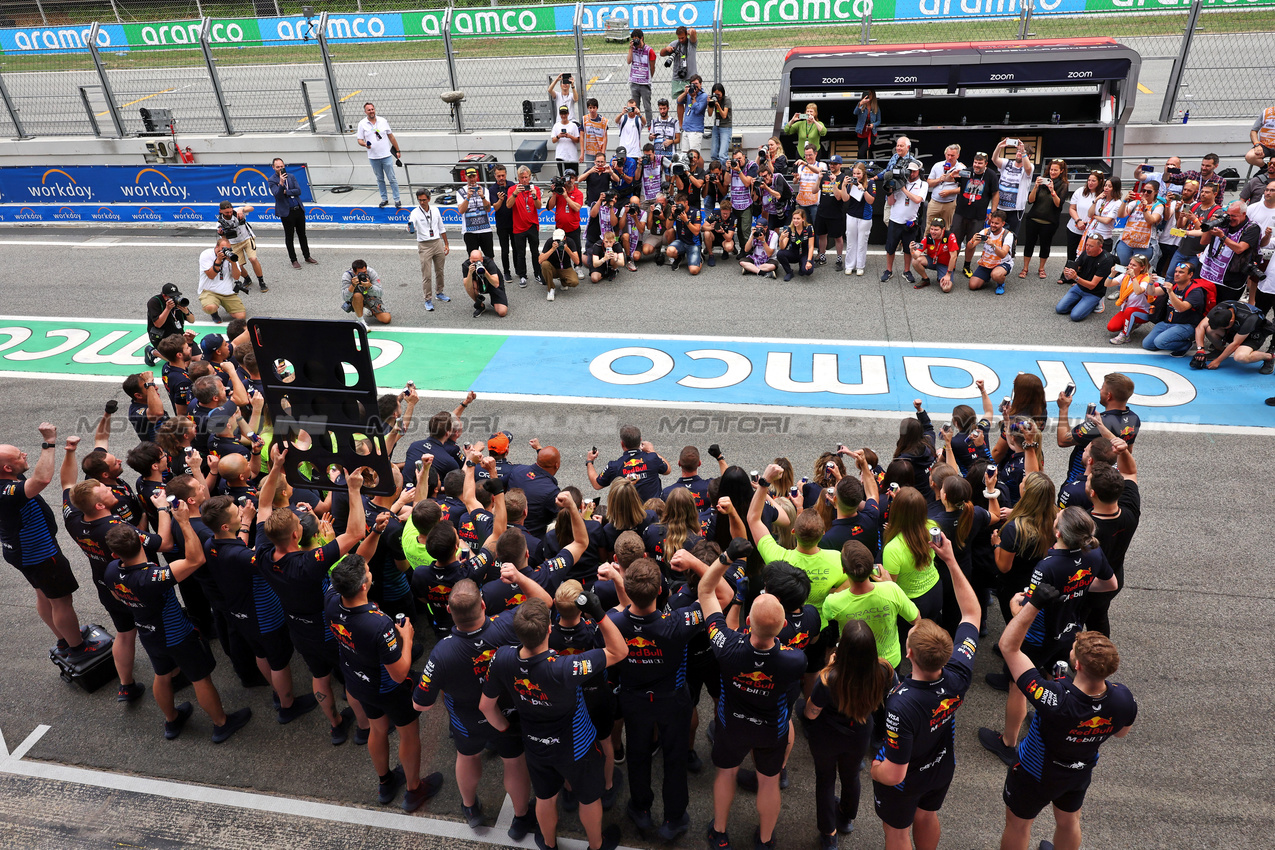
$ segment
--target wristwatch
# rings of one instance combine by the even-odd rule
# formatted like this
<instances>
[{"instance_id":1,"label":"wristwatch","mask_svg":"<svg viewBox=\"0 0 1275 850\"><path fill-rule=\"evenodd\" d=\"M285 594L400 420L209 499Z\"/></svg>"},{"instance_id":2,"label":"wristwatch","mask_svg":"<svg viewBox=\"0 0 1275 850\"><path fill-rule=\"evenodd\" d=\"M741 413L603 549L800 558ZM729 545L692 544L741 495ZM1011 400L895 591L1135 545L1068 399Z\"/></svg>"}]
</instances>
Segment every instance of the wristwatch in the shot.
<instances>
[{"instance_id":1,"label":"wristwatch","mask_svg":"<svg viewBox=\"0 0 1275 850\"><path fill-rule=\"evenodd\" d=\"M52 442L42 442L41 447L42 450L56 448L56 444Z\"/></svg>"}]
</instances>

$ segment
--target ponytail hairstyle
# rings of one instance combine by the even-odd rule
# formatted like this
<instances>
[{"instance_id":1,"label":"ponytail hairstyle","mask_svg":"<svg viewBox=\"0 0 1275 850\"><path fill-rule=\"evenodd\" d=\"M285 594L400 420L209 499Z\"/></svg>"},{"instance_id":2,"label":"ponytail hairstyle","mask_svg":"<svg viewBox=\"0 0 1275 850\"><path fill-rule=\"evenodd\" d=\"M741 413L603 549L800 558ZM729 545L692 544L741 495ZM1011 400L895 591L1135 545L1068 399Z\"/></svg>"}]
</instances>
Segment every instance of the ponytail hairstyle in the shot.
<instances>
[{"instance_id":1,"label":"ponytail hairstyle","mask_svg":"<svg viewBox=\"0 0 1275 850\"><path fill-rule=\"evenodd\" d=\"M974 510L972 499L972 487L966 479L953 475L945 479L942 486L942 495L943 501L954 509L959 509L960 513L957 523L955 533L956 542L959 547L964 548L966 540L972 529Z\"/></svg>"},{"instance_id":2,"label":"ponytail hairstyle","mask_svg":"<svg viewBox=\"0 0 1275 850\"><path fill-rule=\"evenodd\" d=\"M1099 548L1099 542L1095 537L1096 526L1089 513L1078 507L1073 506L1065 509L1059 513L1056 520L1058 541L1069 550L1078 550L1087 551Z\"/></svg>"}]
</instances>

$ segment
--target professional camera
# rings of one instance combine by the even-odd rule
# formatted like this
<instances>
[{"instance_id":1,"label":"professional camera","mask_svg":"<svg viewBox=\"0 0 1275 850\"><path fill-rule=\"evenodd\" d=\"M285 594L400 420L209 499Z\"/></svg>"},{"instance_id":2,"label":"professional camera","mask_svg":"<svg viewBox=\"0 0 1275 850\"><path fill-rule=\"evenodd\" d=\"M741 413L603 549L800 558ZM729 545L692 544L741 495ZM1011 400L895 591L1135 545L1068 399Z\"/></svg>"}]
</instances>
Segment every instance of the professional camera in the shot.
<instances>
[{"instance_id":1,"label":"professional camera","mask_svg":"<svg viewBox=\"0 0 1275 850\"><path fill-rule=\"evenodd\" d=\"M361 271L356 274L355 278L357 287L364 290L370 286L370 279L368 273L365 271Z\"/></svg>"},{"instance_id":2,"label":"professional camera","mask_svg":"<svg viewBox=\"0 0 1275 850\"><path fill-rule=\"evenodd\" d=\"M715 210L708 213L703 222L710 227L715 227L721 223L721 217L718 211Z\"/></svg>"},{"instance_id":3,"label":"professional camera","mask_svg":"<svg viewBox=\"0 0 1275 850\"><path fill-rule=\"evenodd\" d=\"M631 39L631 45L632 49L637 50L641 48L642 43L640 39L635 37Z\"/></svg>"},{"instance_id":4,"label":"professional camera","mask_svg":"<svg viewBox=\"0 0 1275 850\"><path fill-rule=\"evenodd\" d=\"M708 100L708 104L715 105L719 103L719 97L714 93L709 96Z\"/></svg>"},{"instance_id":5,"label":"professional camera","mask_svg":"<svg viewBox=\"0 0 1275 850\"><path fill-rule=\"evenodd\" d=\"M630 198L627 208L629 215L636 217L640 216L641 212L640 203L637 199Z\"/></svg>"},{"instance_id":6,"label":"professional camera","mask_svg":"<svg viewBox=\"0 0 1275 850\"><path fill-rule=\"evenodd\" d=\"M240 259L238 255L228 248L222 250L222 257L226 260L237 263Z\"/></svg>"},{"instance_id":7,"label":"professional camera","mask_svg":"<svg viewBox=\"0 0 1275 850\"><path fill-rule=\"evenodd\" d=\"M554 176L551 181L551 189L554 194L561 194L565 193L565 179L561 176Z\"/></svg>"},{"instance_id":8,"label":"professional camera","mask_svg":"<svg viewBox=\"0 0 1275 850\"><path fill-rule=\"evenodd\" d=\"M1260 266L1256 263L1250 261L1242 263L1237 266L1236 271L1243 275L1247 278L1251 278L1260 282L1266 278L1267 272Z\"/></svg>"},{"instance_id":9,"label":"professional camera","mask_svg":"<svg viewBox=\"0 0 1275 850\"><path fill-rule=\"evenodd\" d=\"M689 164L687 154L680 153L671 159L670 168L670 173L675 176L682 176L687 172Z\"/></svg>"},{"instance_id":10,"label":"professional camera","mask_svg":"<svg viewBox=\"0 0 1275 850\"><path fill-rule=\"evenodd\" d=\"M232 243L239 241L240 222L237 216L233 212L228 216L219 214L217 221L218 234Z\"/></svg>"},{"instance_id":11,"label":"professional camera","mask_svg":"<svg viewBox=\"0 0 1275 850\"><path fill-rule=\"evenodd\" d=\"M233 280L232 289L233 293L237 293L248 294L251 290L251 285L248 278L245 276L244 278L234 281Z\"/></svg>"},{"instance_id":12,"label":"professional camera","mask_svg":"<svg viewBox=\"0 0 1275 850\"><path fill-rule=\"evenodd\" d=\"M679 218L683 215L687 213L688 209L686 204L678 203L674 207L674 212L673 214L675 218Z\"/></svg>"},{"instance_id":13,"label":"professional camera","mask_svg":"<svg viewBox=\"0 0 1275 850\"><path fill-rule=\"evenodd\" d=\"M655 219L661 219L665 217L667 211L665 206L657 204L652 204L649 210L650 218Z\"/></svg>"},{"instance_id":14,"label":"professional camera","mask_svg":"<svg viewBox=\"0 0 1275 850\"><path fill-rule=\"evenodd\" d=\"M165 297L169 298L176 304L181 307L188 307L190 303L189 298L184 297L174 286L171 292L165 293ZM166 289L173 284L168 284L164 287Z\"/></svg>"},{"instance_id":15,"label":"professional camera","mask_svg":"<svg viewBox=\"0 0 1275 850\"><path fill-rule=\"evenodd\" d=\"M603 194L603 203L607 206L614 206L618 198L616 191L608 191Z\"/></svg>"},{"instance_id":16,"label":"professional camera","mask_svg":"<svg viewBox=\"0 0 1275 850\"><path fill-rule=\"evenodd\" d=\"M882 187L885 194L892 194L906 184L906 171L903 165L899 164L890 169L881 172Z\"/></svg>"},{"instance_id":17,"label":"professional camera","mask_svg":"<svg viewBox=\"0 0 1275 850\"><path fill-rule=\"evenodd\" d=\"M1202 224L1201 229L1204 232L1223 229L1229 223L1229 219L1225 211L1220 211Z\"/></svg>"}]
</instances>

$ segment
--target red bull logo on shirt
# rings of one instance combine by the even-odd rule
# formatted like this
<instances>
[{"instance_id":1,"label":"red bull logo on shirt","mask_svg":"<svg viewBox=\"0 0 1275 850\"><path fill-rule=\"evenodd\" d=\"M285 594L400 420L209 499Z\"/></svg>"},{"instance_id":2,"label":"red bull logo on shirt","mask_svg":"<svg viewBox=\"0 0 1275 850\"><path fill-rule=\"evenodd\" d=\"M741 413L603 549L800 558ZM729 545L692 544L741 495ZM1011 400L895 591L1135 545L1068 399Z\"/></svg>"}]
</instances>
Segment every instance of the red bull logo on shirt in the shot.
<instances>
[{"instance_id":1,"label":"red bull logo on shirt","mask_svg":"<svg viewBox=\"0 0 1275 850\"><path fill-rule=\"evenodd\" d=\"M1081 568L1067 578L1061 591L1065 595L1088 587L1091 582L1093 577L1091 572L1085 568Z\"/></svg>"},{"instance_id":2,"label":"red bull logo on shirt","mask_svg":"<svg viewBox=\"0 0 1275 850\"><path fill-rule=\"evenodd\" d=\"M517 694L524 699L538 705L548 705L547 696L539 686L528 679L521 678L514 680L514 687Z\"/></svg>"},{"instance_id":3,"label":"red bull logo on shirt","mask_svg":"<svg viewBox=\"0 0 1275 850\"><path fill-rule=\"evenodd\" d=\"M347 649L352 650L354 649L353 635L347 627L338 623L331 623L330 628L331 632L340 644Z\"/></svg>"},{"instance_id":4,"label":"red bull logo on shirt","mask_svg":"<svg viewBox=\"0 0 1275 850\"><path fill-rule=\"evenodd\" d=\"M1110 734L1115 730L1110 718L1096 716L1085 721L1078 723L1076 727L1071 730L1070 735L1083 737Z\"/></svg>"},{"instance_id":5,"label":"red bull logo on shirt","mask_svg":"<svg viewBox=\"0 0 1275 850\"><path fill-rule=\"evenodd\" d=\"M791 648L800 649L804 649L810 641L810 633L802 631L794 634L788 644Z\"/></svg>"},{"instance_id":6,"label":"red bull logo on shirt","mask_svg":"<svg viewBox=\"0 0 1275 850\"><path fill-rule=\"evenodd\" d=\"M931 731L936 729L951 718L955 712L961 705L963 701L962 697L958 696L942 700L932 713L930 724Z\"/></svg>"},{"instance_id":7,"label":"red bull logo on shirt","mask_svg":"<svg viewBox=\"0 0 1275 850\"><path fill-rule=\"evenodd\" d=\"M495 654L496 649L487 649L475 656L472 661L473 673L480 680L486 680L490 664Z\"/></svg>"},{"instance_id":8,"label":"red bull logo on shirt","mask_svg":"<svg viewBox=\"0 0 1275 850\"><path fill-rule=\"evenodd\" d=\"M749 693L758 693L773 690L774 686L774 677L759 671L737 673L732 680L735 686Z\"/></svg>"}]
</instances>

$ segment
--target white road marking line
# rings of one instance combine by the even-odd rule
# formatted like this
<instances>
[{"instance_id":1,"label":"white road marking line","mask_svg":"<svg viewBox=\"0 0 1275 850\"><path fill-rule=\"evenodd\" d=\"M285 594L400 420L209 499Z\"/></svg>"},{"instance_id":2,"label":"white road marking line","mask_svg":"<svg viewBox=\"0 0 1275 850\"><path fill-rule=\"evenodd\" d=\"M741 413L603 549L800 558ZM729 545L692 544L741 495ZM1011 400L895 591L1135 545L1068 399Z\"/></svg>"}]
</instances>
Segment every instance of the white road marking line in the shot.
<instances>
[{"instance_id":1,"label":"white road marking line","mask_svg":"<svg viewBox=\"0 0 1275 850\"><path fill-rule=\"evenodd\" d=\"M20 760L52 727L42 724L36 727L32 732L13 752L9 754L9 758L13 760Z\"/></svg>"},{"instance_id":2,"label":"white road marking line","mask_svg":"<svg viewBox=\"0 0 1275 850\"><path fill-rule=\"evenodd\" d=\"M515 814L511 798L506 794L503 799L502 806L495 823L493 829L506 834L511 824Z\"/></svg>"}]
</instances>

